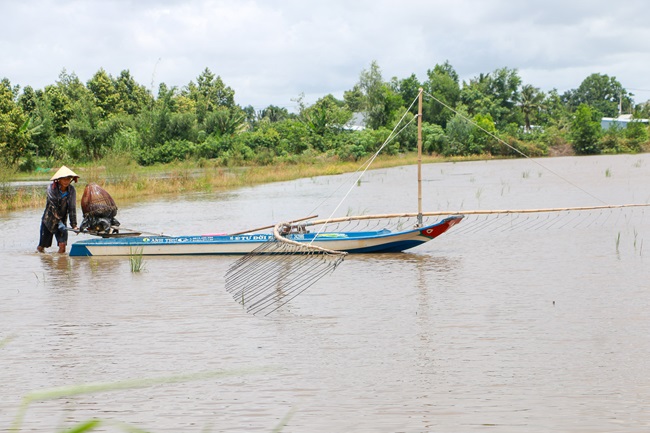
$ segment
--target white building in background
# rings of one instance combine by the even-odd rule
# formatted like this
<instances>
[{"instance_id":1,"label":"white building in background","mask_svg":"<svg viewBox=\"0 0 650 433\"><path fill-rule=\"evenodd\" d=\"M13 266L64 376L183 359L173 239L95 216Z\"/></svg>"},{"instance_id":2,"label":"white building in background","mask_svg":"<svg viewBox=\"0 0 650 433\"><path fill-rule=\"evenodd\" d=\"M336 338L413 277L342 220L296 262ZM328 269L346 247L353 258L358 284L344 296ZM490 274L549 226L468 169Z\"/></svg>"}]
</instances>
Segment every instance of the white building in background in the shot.
<instances>
[{"instance_id":1,"label":"white building in background","mask_svg":"<svg viewBox=\"0 0 650 433\"><path fill-rule=\"evenodd\" d=\"M615 118L607 117L603 117L601 120L601 129L606 130L615 125L621 129L626 128L628 123L633 122L638 122L648 124L650 119L633 119L631 114L622 114Z\"/></svg>"},{"instance_id":2,"label":"white building in background","mask_svg":"<svg viewBox=\"0 0 650 433\"><path fill-rule=\"evenodd\" d=\"M349 122L344 126L344 129L355 131L360 131L366 129L366 125L365 121L364 114L359 112L354 112L353 116Z\"/></svg>"}]
</instances>

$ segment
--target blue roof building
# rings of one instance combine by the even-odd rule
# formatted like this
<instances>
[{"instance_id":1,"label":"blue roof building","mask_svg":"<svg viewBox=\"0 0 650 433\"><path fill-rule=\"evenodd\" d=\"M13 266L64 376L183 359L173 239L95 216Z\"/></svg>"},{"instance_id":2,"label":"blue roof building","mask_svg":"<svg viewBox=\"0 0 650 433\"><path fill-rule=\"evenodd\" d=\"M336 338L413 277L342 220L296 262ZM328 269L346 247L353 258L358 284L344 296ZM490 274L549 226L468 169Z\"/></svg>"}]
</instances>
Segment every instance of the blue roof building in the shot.
<instances>
[{"instance_id":1,"label":"blue roof building","mask_svg":"<svg viewBox=\"0 0 650 433\"><path fill-rule=\"evenodd\" d=\"M628 123L633 122L638 122L648 124L649 119L633 119L631 114L622 114L615 118L607 117L603 117L601 120L601 127L604 131L608 129L615 125L620 129L626 128Z\"/></svg>"}]
</instances>

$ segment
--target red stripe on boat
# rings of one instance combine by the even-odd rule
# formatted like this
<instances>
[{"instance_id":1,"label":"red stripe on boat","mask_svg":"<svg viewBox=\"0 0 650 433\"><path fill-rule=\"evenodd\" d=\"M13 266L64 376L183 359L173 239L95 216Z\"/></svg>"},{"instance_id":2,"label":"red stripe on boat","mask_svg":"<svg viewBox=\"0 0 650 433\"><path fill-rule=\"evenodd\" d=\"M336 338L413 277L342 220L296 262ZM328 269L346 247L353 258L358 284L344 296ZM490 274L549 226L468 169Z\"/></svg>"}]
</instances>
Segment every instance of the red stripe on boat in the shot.
<instances>
[{"instance_id":1,"label":"red stripe on boat","mask_svg":"<svg viewBox=\"0 0 650 433\"><path fill-rule=\"evenodd\" d=\"M431 239L435 238L444 233L449 229L461 221L463 217L461 215L456 217L452 217L440 223L440 224L420 231L420 234Z\"/></svg>"}]
</instances>

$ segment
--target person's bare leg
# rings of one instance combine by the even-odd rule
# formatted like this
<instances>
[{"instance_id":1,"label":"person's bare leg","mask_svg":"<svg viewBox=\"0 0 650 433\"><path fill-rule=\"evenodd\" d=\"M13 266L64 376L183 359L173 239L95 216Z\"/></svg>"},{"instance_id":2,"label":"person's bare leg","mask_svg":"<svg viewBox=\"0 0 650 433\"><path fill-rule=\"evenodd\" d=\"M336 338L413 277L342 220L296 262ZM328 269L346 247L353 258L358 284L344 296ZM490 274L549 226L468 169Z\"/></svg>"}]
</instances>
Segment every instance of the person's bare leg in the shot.
<instances>
[{"instance_id":1,"label":"person's bare leg","mask_svg":"<svg viewBox=\"0 0 650 433\"><path fill-rule=\"evenodd\" d=\"M40 253L44 253L44 247L43 247L39 245L38 247L37 245L37 251Z\"/></svg>"},{"instance_id":2,"label":"person's bare leg","mask_svg":"<svg viewBox=\"0 0 650 433\"><path fill-rule=\"evenodd\" d=\"M58 253L60 253L62 254L66 252L66 243L59 243L58 246L59 246Z\"/></svg>"}]
</instances>

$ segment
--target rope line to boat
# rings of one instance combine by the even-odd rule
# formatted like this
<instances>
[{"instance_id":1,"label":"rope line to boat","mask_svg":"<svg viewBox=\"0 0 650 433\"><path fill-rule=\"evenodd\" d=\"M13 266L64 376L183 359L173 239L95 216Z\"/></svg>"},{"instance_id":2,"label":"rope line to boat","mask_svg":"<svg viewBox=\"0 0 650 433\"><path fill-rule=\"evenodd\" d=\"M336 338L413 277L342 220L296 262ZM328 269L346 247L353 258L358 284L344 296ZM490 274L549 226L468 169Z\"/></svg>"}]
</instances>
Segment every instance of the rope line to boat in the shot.
<instances>
[{"instance_id":1,"label":"rope line to boat","mask_svg":"<svg viewBox=\"0 0 650 433\"><path fill-rule=\"evenodd\" d=\"M358 176L355 182L353 182L346 193L331 213L328 219L331 219L346 200L351 193L355 185L359 183L369 168L384 148L408 126L418 118L415 116L408 122L398 130L398 128L402 123L418 99L416 97L402 116L386 139L376 152L359 167L353 174L353 175L363 168L361 172ZM326 228L327 222L324 222L317 234L319 234ZM316 237L309 243L312 244ZM333 196L332 192L329 197ZM319 204L314 210L318 208Z\"/></svg>"},{"instance_id":2,"label":"rope line to boat","mask_svg":"<svg viewBox=\"0 0 650 433\"><path fill-rule=\"evenodd\" d=\"M436 97L425 91L424 94L431 98L463 119L478 128L485 133L525 158L541 167L552 174L601 203L608 204L598 197L549 168L524 153L489 131L484 128L466 116L451 107Z\"/></svg>"},{"instance_id":3,"label":"rope line to boat","mask_svg":"<svg viewBox=\"0 0 650 433\"><path fill-rule=\"evenodd\" d=\"M523 157L536 164L545 170L604 205L602 206L557 208L539 209L499 210L481 210L459 211L450 212L445 211L422 213L427 216L438 216L458 214L471 215L504 214L514 214L540 212L553 212L587 210L641 206L649 206L645 204L611 205L543 164L527 155L491 132L487 130L468 117L426 91L422 91L424 94L473 125L491 137ZM328 223L351 220L346 217L340 218L332 218L350 195L354 187L363 177L374 161L385 147L407 127L418 118L417 114L402 127L399 128L403 121L417 101L417 96L404 113L380 148L343 182L336 188L334 192L317 205L315 209L319 207L336 193L351 178L356 175L356 179L327 219L310 222L304 225L322 225L317 234L325 230ZM354 219L363 219L386 218L386 215L373 216L367 215L351 218ZM412 214L394 214L410 218Z\"/></svg>"},{"instance_id":4,"label":"rope line to boat","mask_svg":"<svg viewBox=\"0 0 650 433\"><path fill-rule=\"evenodd\" d=\"M450 211L442 211L421 213L424 216L471 215L508 214L541 213L588 210L608 209L641 206L650 206L645 204L610 205L598 197L532 158L481 126L468 117L454 109L444 102L427 92L421 91L426 95L440 104L523 157L531 161L604 205L600 206L535 209L484 210ZM417 96L404 113L380 148L344 181L336 188L334 192L317 205L315 209L319 208L326 201L334 195L350 178L357 176L356 180L348 190L328 218L309 222L303 225L308 226L320 225L320 227L314 238L309 245L314 242L318 234L322 233L329 224L343 221L381 219L401 217L410 218L417 214L366 215L351 217L334 218L333 216L350 195L354 187L362 178L383 149L414 121L418 118L417 114L408 122L399 128L403 121L417 101ZM278 224L278 229L284 224Z\"/></svg>"}]
</instances>

